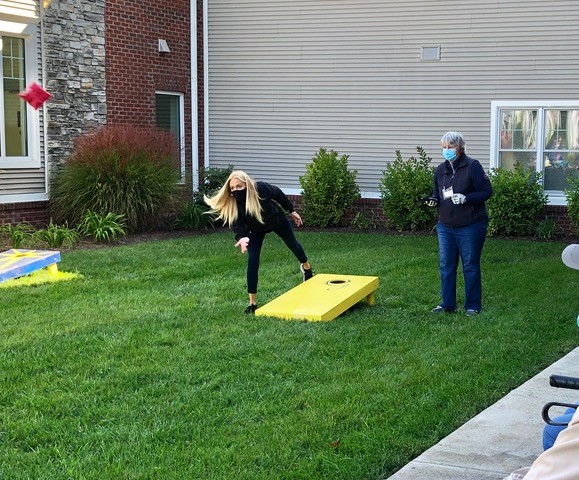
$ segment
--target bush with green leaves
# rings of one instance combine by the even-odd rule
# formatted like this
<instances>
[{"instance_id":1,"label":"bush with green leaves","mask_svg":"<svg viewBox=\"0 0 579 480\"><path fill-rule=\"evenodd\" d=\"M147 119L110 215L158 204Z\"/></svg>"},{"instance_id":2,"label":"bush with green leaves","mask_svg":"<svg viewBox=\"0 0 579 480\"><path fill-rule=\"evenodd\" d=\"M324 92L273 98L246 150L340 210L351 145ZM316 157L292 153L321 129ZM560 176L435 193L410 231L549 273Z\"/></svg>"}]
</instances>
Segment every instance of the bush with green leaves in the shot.
<instances>
[{"instance_id":1,"label":"bush with green leaves","mask_svg":"<svg viewBox=\"0 0 579 480\"><path fill-rule=\"evenodd\" d=\"M213 167L202 169L200 173L201 181L197 192L193 193L193 200L181 206L177 214L173 227L187 229L197 230L201 228L213 228L215 225L215 215L207 213L211 208L204 202L204 195L211 197L223 186L234 168L234 165L230 164L226 167Z\"/></svg>"},{"instance_id":2,"label":"bush with green leaves","mask_svg":"<svg viewBox=\"0 0 579 480\"><path fill-rule=\"evenodd\" d=\"M126 235L125 220L123 215L118 215L111 212L104 215L87 210L83 216L77 227L78 232L82 235L90 237L99 242L109 242L113 240L118 236L122 236Z\"/></svg>"},{"instance_id":3,"label":"bush with green leaves","mask_svg":"<svg viewBox=\"0 0 579 480\"><path fill-rule=\"evenodd\" d=\"M500 168L491 171L490 178L494 191L493 195L486 203L489 216L489 235L525 236L534 235L540 222L544 217L545 208L549 198L544 194L540 175L533 170L526 169L517 165L513 171Z\"/></svg>"},{"instance_id":4,"label":"bush with green leaves","mask_svg":"<svg viewBox=\"0 0 579 480\"><path fill-rule=\"evenodd\" d=\"M386 225L399 231L408 230L414 231L428 229L432 224L436 215L436 210L425 205L421 198L430 195L433 189L434 169L430 165L431 160L421 146L415 147L419 155L418 158L412 156L407 160L403 159L400 151L396 149L396 159L392 162L387 164L380 183L380 189L382 201L382 207L386 220Z\"/></svg>"},{"instance_id":5,"label":"bush with green leaves","mask_svg":"<svg viewBox=\"0 0 579 480\"><path fill-rule=\"evenodd\" d=\"M30 244L33 240L33 236L35 229L29 224L25 222L14 224L7 223L0 226L0 238L6 238L10 244L12 248L17 249Z\"/></svg>"},{"instance_id":6,"label":"bush with green leaves","mask_svg":"<svg viewBox=\"0 0 579 480\"><path fill-rule=\"evenodd\" d=\"M79 138L76 143L72 154L55 172L52 179L52 206L54 214L58 221L67 221L77 225L86 210L105 215L111 212L125 217L127 230L131 232L146 230L155 227L160 216L170 205L178 190L180 156L178 146L173 135L165 130L124 125L111 125Z\"/></svg>"},{"instance_id":7,"label":"bush with green leaves","mask_svg":"<svg viewBox=\"0 0 579 480\"><path fill-rule=\"evenodd\" d=\"M209 208L206 204L193 201L184 206L178 214L175 223L175 227L179 228L196 230L203 228L213 227L214 221L214 216L208 213Z\"/></svg>"},{"instance_id":8,"label":"bush with green leaves","mask_svg":"<svg viewBox=\"0 0 579 480\"><path fill-rule=\"evenodd\" d=\"M78 233L75 229L69 228L67 223L60 225L55 224L51 218L50 221L46 228L37 230L33 235L36 242L44 243L49 248L59 248L63 246L72 247L80 238Z\"/></svg>"},{"instance_id":9,"label":"bush with green leaves","mask_svg":"<svg viewBox=\"0 0 579 480\"><path fill-rule=\"evenodd\" d=\"M354 217L351 223L351 227L360 230L368 230L377 228L376 224L368 214L364 211L358 211Z\"/></svg>"},{"instance_id":10,"label":"bush with green leaves","mask_svg":"<svg viewBox=\"0 0 579 480\"><path fill-rule=\"evenodd\" d=\"M565 194L567 202L567 213L575 229L576 233L579 233L579 177L572 177L568 179L569 188L565 190Z\"/></svg>"},{"instance_id":11,"label":"bush with green leaves","mask_svg":"<svg viewBox=\"0 0 579 480\"><path fill-rule=\"evenodd\" d=\"M205 204L203 198L204 195L211 197L224 185L227 179L234 169L234 165L230 164L226 167L210 167L201 169L200 174L201 180L199 187L198 192L195 192L194 199L197 203Z\"/></svg>"},{"instance_id":12,"label":"bush with green leaves","mask_svg":"<svg viewBox=\"0 0 579 480\"><path fill-rule=\"evenodd\" d=\"M345 212L351 207L356 199L360 197L360 189L356 182L357 171L348 169L348 155L343 155L339 158L337 152L332 149L328 152L321 147L306 168L306 174L300 177L300 182L302 189L302 206L304 223L309 226L325 227L338 225Z\"/></svg>"},{"instance_id":13,"label":"bush with green leaves","mask_svg":"<svg viewBox=\"0 0 579 480\"><path fill-rule=\"evenodd\" d=\"M560 234L564 232L562 228L553 217L547 216L539 222L536 229L536 235L538 239L545 240L551 240L555 238Z\"/></svg>"}]
</instances>

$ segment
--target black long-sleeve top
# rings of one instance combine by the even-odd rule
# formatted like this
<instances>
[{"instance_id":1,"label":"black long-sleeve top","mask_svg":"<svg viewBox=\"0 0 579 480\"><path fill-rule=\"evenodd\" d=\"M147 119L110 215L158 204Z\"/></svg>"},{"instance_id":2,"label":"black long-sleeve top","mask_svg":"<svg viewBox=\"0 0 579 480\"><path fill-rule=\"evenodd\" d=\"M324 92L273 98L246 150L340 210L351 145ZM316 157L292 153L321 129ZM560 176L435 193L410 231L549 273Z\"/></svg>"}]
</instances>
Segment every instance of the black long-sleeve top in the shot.
<instances>
[{"instance_id":1,"label":"black long-sleeve top","mask_svg":"<svg viewBox=\"0 0 579 480\"><path fill-rule=\"evenodd\" d=\"M284 210L289 213L294 212L294 207L292 203L281 189L274 185L265 182L257 181L256 188L262 210L261 214L264 223L260 223L255 217L247 215L245 211L245 204L241 202L237 201L238 211L238 217L233 223L232 227L235 233L236 240L248 236L250 232L267 232L271 231L278 225L280 218L285 216Z\"/></svg>"}]
</instances>

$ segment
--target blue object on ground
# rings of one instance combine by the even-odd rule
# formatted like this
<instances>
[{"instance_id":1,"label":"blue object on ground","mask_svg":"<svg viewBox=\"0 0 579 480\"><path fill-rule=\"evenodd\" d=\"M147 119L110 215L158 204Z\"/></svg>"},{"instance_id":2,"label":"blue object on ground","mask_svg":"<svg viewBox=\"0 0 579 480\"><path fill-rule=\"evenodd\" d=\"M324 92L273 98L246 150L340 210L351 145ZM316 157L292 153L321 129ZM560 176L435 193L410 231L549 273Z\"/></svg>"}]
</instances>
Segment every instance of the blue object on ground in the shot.
<instances>
[{"instance_id":1,"label":"blue object on ground","mask_svg":"<svg viewBox=\"0 0 579 480\"><path fill-rule=\"evenodd\" d=\"M29 274L39 269L55 264L61 260L60 252L56 251L30 250L20 249L13 249L0 253L0 282L12 279Z\"/></svg>"}]
</instances>

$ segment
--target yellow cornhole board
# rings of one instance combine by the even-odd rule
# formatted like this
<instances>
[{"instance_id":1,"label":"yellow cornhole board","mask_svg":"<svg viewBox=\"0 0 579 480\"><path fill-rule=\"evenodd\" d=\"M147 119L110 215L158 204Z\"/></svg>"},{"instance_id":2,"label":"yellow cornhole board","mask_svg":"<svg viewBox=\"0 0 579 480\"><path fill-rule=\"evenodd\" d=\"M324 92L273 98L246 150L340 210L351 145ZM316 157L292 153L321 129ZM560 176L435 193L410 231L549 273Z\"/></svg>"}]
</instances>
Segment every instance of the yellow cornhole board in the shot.
<instances>
[{"instance_id":1,"label":"yellow cornhole board","mask_svg":"<svg viewBox=\"0 0 579 480\"><path fill-rule=\"evenodd\" d=\"M285 319L302 319L310 321L331 321L364 298L370 305L374 303L374 293L378 286L378 277L368 276L340 275L330 274L318 274L285 293L255 311L255 315L277 317Z\"/></svg>"}]
</instances>

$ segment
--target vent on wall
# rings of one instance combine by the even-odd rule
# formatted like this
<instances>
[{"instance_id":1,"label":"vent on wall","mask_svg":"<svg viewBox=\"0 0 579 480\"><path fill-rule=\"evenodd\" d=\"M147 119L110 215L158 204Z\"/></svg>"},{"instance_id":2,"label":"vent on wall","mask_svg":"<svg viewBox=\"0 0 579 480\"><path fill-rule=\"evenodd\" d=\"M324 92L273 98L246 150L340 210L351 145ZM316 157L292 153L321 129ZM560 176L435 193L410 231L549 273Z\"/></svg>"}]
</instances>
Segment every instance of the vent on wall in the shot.
<instances>
[{"instance_id":1,"label":"vent on wall","mask_svg":"<svg viewBox=\"0 0 579 480\"><path fill-rule=\"evenodd\" d=\"M166 53L170 52L170 49L168 45L166 40L162 39L158 39L158 51L162 53Z\"/></svg>"},{"instance_id":2,"label":"vent on wall","mask_svg":"<svg viewBox=\"0 0 579 480\"><path fill-rule=\"evenodd\" d=\"M439 61L440 59L440 46L429 46L427 47L421 47L421 60L424 61Z\"/></svg>"}]
</instances>

